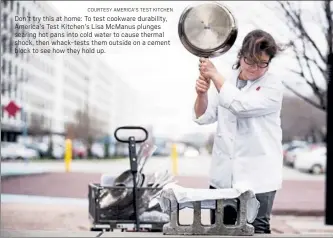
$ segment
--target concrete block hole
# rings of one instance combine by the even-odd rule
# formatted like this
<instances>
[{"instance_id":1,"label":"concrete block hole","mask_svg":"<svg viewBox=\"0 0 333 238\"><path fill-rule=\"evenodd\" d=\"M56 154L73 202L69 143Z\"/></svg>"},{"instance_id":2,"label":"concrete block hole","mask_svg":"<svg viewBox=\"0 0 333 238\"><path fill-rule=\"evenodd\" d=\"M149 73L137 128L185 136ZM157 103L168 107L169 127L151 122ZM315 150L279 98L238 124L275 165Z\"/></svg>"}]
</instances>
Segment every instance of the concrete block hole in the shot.
<instances>
[{"instance_id":1,"label":"concrete block hole","mask_svg":"<svg viewBox=\"0 0 333 238\"><path fill-rule=\"evenodd\" d=\"M237 212L239 209L240 205L240 201L239 199L235 199L235 203L231 204L226 204L224 207L224 214L228 214L228 216L224 216L223 222L226 226L229 225L233 225L237 224ZM179 219L178 224L181 225L192 225L193 221L193 213L194 209L190 208L186 208L179 211ZM205 226L207 226L211 225L211 219L212 219L213 223L212 224L215 224L214 217L211 218L211 211L210 209L201 209L201 224ZM215 213L215 210L213 210L213 213Z\"/></svg>"}]
</instances>

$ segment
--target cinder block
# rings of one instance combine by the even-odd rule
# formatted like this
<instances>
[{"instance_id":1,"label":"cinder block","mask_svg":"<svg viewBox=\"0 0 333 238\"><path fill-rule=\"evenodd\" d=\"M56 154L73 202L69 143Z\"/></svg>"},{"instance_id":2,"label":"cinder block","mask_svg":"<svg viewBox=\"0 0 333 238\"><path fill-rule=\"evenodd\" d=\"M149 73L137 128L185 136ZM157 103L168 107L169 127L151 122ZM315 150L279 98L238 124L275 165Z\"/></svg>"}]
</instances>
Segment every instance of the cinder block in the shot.
<instances>
[{"instance_id":1,"label":"cinder block","mask_svg":"<svg viewBox=\"0 0 333 238\"><path fill-rule=\"evenodd\" d=\"M170 201L168 209L170 217L170 222L164 225L163 230L164 235L218 235L241 236L252 236L254 233L254 227L250 224L247 223L247 202L251 197L251 193L252 192L248 191L242 194L238 197L240 204L239 209L237 209L237 220L235 225L226 225L223 223L224 207L227 203L232 204L233 203L226 199L216 200L217 204L215 211L215 224L207 225L203 225L201 222L201 202L199 201L193 202L193 223L190 225L183 225L179 224L179 205L173 192L170 188L164 195L165 198Z\"/></svg>"}]
</instances>

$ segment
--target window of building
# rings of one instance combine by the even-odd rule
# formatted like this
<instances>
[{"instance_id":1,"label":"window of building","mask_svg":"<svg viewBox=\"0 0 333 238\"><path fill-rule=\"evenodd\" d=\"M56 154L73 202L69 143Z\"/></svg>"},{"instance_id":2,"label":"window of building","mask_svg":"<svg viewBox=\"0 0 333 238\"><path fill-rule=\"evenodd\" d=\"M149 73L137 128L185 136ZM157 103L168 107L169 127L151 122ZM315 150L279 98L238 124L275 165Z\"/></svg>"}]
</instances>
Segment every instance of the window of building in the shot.
<instances>
[{"instance_id":1,"label":"window of building","mask_svg":"<svg viewBox=\"0 0 333 238\"><path fill-rule=\"evenodd\" d=\"M13 50L13 41L14 40L10 39L9 44L9 53L12 54Z\"/></svg>"},{"instance_id":2,"label":"window of building","mask_svg":"<svg viewBox=\"0 0 333 238\"><path fill-rule=\"evenodd\" d=\"M10 98L12 95L12 86L10 80L8 83L8 94Z\"/></svg>"},{"instance_id":3,"label":"window of building","mask_svg":"<svg viewBox=\"0 0 333 238\"><path fill-rule=\"evenodd\" d=\"M1 1L3 4L5 9L7 6L7 0L3 0Z\"/></svg>"},{"instance_id":4,"label":"window of building","mask_svg":"<svg viewBox=\"0 0 333 238\"><path fill-rule=\"evenodd\" d=\"M16 14L19 15L20 11L20 4L21 3L17 2Z\"/></svg>"},{"instance_id":5,"label":"window of building","mask_svg":"<svg viewBox=\"0 0 333 238\"><path fill-rule=\"evenodd\" d=\"M1 83L1 95L4 95L6 90L5 88L6 88L5 82L3 80Z\"/></svg>"},{"instance_id":6,"label":"window of building","mask_svg":"<svg viewBox=\"0 0 333 238\"><path fill-rule=\"evenodd\" d=\"M16 98L17 98L18 95L17 90L18 86L16 81L14 82L13 83L13 97Z\"/></svg>"},{"instance_id":7,"label":"window of building","mask_svg":"<svg viewBox=\"0 0 333 238\"><path fill-rule=\"evenodd\" d=\"M3 76L6 72L6 61L3 57L2 59L2 70Z\"/></svg>"},{"instance_id":8,"label":"window of building","mask_svg":"<svg viewBox=\"0 0 333 238\"><path fill-rule=\"evenodd\" d=\"M12 72L12 62L13 61L9 60L8 71L8 75L11 76Z\"/></svg>"},{"instance_id":9,"label":"window of building","mask_svg":"<svg viewBox=\"0 0 333 238\"><path fill-rule=\"evenodd\" d=\"M21 70L20 81L23 81L24 77L24 72L22 68Z\"/></svg>"},{"instance_id":10,"label":"window of building","mask_svg":"<svg viewBox=\"0 0 333 238\"><path fill-rule=\"evenodd\" d=\"M3 13L3 25L4 29L7 29L7 21L8 17L7 13Z\"/></svg>"},{"instance_id":11,"label":"window of building","mask_svg":"<svg viewBox=\"0 0 333 238\"><path fill-rule=\"evenodd\" d=\"M10 10L13 11L14 7L14 1L12 0L10 2Z\"/></svg>"},{"instance_id":12,"label":"window of building","mask_svg":"<svg viewBox=\"0 0 333 238\"><path fill-rule=\"evenodd\" d=\"M24 59L24 53L20 52L21 58L23 61Z\"/></svg>"},{"instance_id":13,"label":"window of building","mask_svg":"<svg viewBox=\"0 0 333 238\"><path fill-rule=\"evenodd\" d=\"M14 22L13 18L11 18L10 23L10 30L11 34L14 34Z\"/></svg>"},{"instance_id":14,"label":"window of building","mask_svg":"<svg viewBox=\"0 0 333 238\"><path fill-rule=\"evenodd\" d=\"M6 53L7 47L6 48L7 44L7 37L4 35L3 34L2 41L2 53Z\"/></svg>"},{"instance_id":15,"label":"window of building","mask_svg":"<svg viewBox=\"0 0 333 238\"><path fill-rule=\"evenodd\" d=\"M22 15L24 18L25 14L25 8L23 6L22 11Z\"/></svg>"},{"instance_id":16,"label":"window of building","mask_svg":"<svg viewBox=\"0 0 333 238\"><path fill-rule=\"evenodd\" d=\"M14 43L12 43L12 51L14 55L14 52L15 52L15 46ZM13 41L14 42L14 41Z\"/></svg>"}]
</instances>

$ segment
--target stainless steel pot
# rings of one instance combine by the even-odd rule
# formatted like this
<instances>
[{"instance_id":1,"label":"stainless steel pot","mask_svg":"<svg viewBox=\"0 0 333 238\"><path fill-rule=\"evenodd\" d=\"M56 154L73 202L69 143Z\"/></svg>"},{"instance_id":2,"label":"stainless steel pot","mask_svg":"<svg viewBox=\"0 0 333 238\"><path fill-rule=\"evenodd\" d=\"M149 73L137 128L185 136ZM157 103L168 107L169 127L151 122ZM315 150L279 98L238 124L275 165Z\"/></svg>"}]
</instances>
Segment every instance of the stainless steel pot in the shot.
<instances>
[{"instance_id":1,"label":"stainless steel pot","mask_svg":"<svg viewBox=\"0 0 333 238\"><path fill-rule=\"evenodd\" d=\"M180 40L185 48L191 53L200 57L215 57L223 54L226 52L232 47L236 40L238 32L237 23L233 15L227 7L217 2L213 2L209 3L198 3L188 6L182 13L179 20L178 29Z\"/></svg>"}]
</instances>

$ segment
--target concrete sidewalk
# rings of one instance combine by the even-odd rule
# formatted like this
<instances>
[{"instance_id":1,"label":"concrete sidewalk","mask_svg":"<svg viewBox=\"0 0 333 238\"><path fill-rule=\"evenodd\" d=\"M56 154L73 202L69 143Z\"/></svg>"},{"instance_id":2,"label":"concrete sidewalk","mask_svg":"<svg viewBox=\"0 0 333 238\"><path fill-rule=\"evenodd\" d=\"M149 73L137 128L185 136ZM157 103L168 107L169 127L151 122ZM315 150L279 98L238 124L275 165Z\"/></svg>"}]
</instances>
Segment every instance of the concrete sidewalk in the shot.
<instances>
[{"instance_id":1,"label":"concrete sidewalk","mask_svg":"<svg viewBox=\"0 0 333 238\"><path fill-rule=\"evenodd\" d=\"M118 238L127 237L183 237L187 236L182 236L164 235L161 233L139 232L103 232L105 233L99 232L73 232L67 231L69 232L55 231L19 231L1 230L1 237L59 237L120 237ZM314 234L271 234L267 235L254 235L254 237L314 237ZM316 234L315 237L332 237L332 234ZM221 238L221 236L205 236L208 237L217 238ZM189 236L195 238L203 237L204 236ZM235 237L245 237L243 236L232 236Z\"/></svg>"},{"instance_id":2,"label":"concrete sidewalk","mask_svg":"<svg viewBox=\"0 0 333 238\"><path fill-rule=\"evenodd\" d=\"M293 234L309 235L316 236L322 234L326 234L333 238L333 225L326 225L323 217L309 217L289 216L272 216L272 231L276 233L282 233Z\"/></svg>"},{"instance_id":3,"label":"concrete sidewalk","mask_svg":"<svg viewBox=\"0 0 333 238\"><path fill-rule=\"evenodd\" d=\"M1 194L1 204L2 210L1 215L2 225L2 229L12 230L14 233L22 230L31 229L42 229L51 231L64 232L63 235L67 235L67 231L73 231L73 234L68 232L68 236L75 236L75 232L85 231L85 235L94 234L98 235L98 232L92 233L86 233L90 229L91 225L88 219L87 201L83 199L63 198L45 197L21 195L13 195ZM296 234L317 236L319 234L331 234L333 237L333 226L326 226L324 223L324 217L313 217L283 216L273 215L271 219L271 227L273 235L286 234ZM193 209L184 209L180 211L180 224L190 224L193 218ZM202 220L203 224L209 224L209 210L202 210ZM150 234L158 235L160 233L144 233L139 236L150 236ZM105 235L116 237L117 230L113 233L106 233ZM39 217L42 216L43 220L30 220L35 216ZM125 236L129 236L133 233L120 233ZM43 231L39 236L44 236ZM80 232L76 234L80 237ZM30 236L34 236L33 232Z\"/></svg>"},{"instance_id":4,"label":"concrete sidewalk","mask_svg":"<svg viewBox=\"0 0 333 238\"><path fill-rule=\"evenodd\" d=\"M12 177L26 175L40 174L50 172L53 170L44 168L39 168L35 166L31 166L28 164L23 164L19 166L4 166L5 163L1 165L1 177Z\"/></svg>"}]
</instances>

